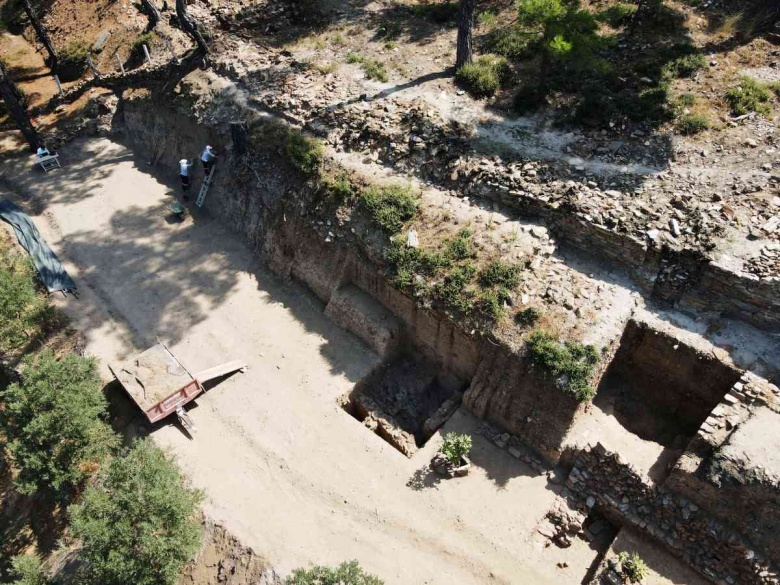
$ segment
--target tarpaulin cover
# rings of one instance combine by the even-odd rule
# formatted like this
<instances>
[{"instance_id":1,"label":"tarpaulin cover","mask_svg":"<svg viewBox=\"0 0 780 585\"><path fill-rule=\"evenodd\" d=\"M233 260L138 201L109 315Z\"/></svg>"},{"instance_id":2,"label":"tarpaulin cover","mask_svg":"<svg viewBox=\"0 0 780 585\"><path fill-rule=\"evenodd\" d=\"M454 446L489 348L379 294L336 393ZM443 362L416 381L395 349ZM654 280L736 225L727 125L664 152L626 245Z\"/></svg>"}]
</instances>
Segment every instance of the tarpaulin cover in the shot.
<instances>
[{"instance_id":1,"label":"tarpaulin cover","mask_svg":"<svg viewBox=\"0 0 780 585\"><path fill-rule=\"evenodd\" d=\"M75 291L76 285L67 273L56 255L41 237L38 231L29 217L16 205L10 201L0 199L0 217L13 227L19 242L32 257L36 269L42 281L47 288L49 292L66 291Z\"/></svg>"}]
</instances>

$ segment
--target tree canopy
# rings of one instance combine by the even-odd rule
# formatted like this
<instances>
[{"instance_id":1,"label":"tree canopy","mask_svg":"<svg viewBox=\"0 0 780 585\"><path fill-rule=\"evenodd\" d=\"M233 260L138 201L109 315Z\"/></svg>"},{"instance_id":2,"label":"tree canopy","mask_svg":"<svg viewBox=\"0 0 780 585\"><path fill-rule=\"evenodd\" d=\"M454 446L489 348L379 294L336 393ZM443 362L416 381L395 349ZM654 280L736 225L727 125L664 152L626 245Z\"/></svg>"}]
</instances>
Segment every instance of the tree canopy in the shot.
<instances>
[{"instance_id":1,"label":"tree canopy","mask_svg":"<svg viewBox=\"0 0 780 585\"><path fill-rule=\"evenodd\" d=\"M70 354L59 361L51 351L45 351L36 357L29 357L25 360L21 380L0 391L0 399L4 406L0 413L0 428L7 441L8 452L18 473L15 481L18 491L27 494L42 492L57 499L66 498L94 472L117 445L118 439L104 420L107 406L94 360Z\"/></svg>"},{"instance_id":2,"label":"tree canopy","mask_svg":"<svg viewBox=\"0 0 780 585\"><path fill-rule=\"evenodd\" d=\"M171 457L147 439L137 442L124 456L116 458L97 476L97 480L86 489L80 503L71 507L71 530L82 542L80 556L86 563L82 582L97 585L171 585L176 582L184 565L197 551L200 540L200 527L196 517L200 493L186 487L183 476Z\"/></svg>"}]
</instances>

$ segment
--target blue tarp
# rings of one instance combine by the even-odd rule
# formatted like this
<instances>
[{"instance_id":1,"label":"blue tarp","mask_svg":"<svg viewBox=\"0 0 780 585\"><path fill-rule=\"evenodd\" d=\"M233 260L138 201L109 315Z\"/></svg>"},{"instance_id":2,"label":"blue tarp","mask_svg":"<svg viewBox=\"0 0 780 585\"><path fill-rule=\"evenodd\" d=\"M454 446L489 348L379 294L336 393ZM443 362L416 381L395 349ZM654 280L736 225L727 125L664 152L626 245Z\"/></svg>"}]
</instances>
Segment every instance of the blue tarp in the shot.
<instances>
[{"instance_id":1,"label":"blue tarp","mask_svg":"<svg viewBox=\"0 0 780 585\"><path fill-rule=\"evenodd\" d=\"M19 242L32 257L36 269L42 281L50 293L60 291L76 291L76 285L67 273L56 255L41 237L37 229L29 217L16 205L10 201L0 199L0 217L13 227Z\"/></svg>"}]
</instances>

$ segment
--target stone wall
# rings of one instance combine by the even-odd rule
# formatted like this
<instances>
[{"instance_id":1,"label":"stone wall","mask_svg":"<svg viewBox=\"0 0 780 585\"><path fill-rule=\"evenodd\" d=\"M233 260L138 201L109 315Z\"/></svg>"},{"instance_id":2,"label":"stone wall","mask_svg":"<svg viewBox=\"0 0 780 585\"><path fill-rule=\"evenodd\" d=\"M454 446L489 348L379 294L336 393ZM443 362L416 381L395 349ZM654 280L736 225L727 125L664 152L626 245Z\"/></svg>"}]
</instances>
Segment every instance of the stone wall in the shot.
<instances>
[{"instance_id":1,"label":"stone wall","mask_svg":"<svg viewBox=\"0 0 780 585\"><path fill-rule=\"evenodd\" d=\"M629 466L622 462L618 454L608 452L599 444L578 452L574 459L574 466L566 482L569 504L578 509L595 508L615 524L628 525L653 538L700 573L717 583L778 584L778 575L758 549L733 527L716 519L694 502L667 489L656 486L649 478L642 477Z\"/></svg>"},{"instance_id":2,"label":"stone wall","mask_svg":"<svg viewBox=\"0 0 780 585\"><path fill-rule=\"evenodd\" d=\"M777 536L780 531L780 471L761 460L761 454L746 453L738 448L740 434L750 430L751 426L765 418L769 426L776 430L776 423L780 423L780 406L776 387L750 374L746 374L729 392L702 425L685 452L678 461L664 485L710 512L722 520L735 526L751 540L762 547L776 561L780 560L780 540ZM758 428L756 437L750 439L753 448L776 450L776 445L764 444L763 429Z\"/></svg>"},{"instance_id":3,"label":"stone wall","mask_svg":"<svg viewBox=\"0 0 780 585\"><path fill-rule=\"evenodd\" d=\"M690 288L680 299L680 308L690 312L715 311L748 322L759 328L768 330L777 329L780 324L780 279L762 279L746 274L738 274L711 261L704 266L699 282Z\"/></svg>"}]
</instances>

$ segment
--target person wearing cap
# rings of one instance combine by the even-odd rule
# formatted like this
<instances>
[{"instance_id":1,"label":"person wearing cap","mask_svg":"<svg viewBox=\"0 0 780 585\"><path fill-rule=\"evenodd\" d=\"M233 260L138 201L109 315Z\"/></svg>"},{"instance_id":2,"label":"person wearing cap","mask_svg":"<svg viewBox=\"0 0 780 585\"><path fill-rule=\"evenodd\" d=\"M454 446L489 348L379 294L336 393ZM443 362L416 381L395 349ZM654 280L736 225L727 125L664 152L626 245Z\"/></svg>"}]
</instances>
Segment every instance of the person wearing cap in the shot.
<instances>
[{"instance_id":1,"label":"person wearing cap","mask_svg":"<svg viewBox=\"0 0 780 585\"><path fill-rule=\"evenodd\" d=\"M217 158L216 154L213 151L211 146L207 145L204 150L201 156L201 161L203 165L205 174L206 176L210 175L211 170L214 163L213 161Z\"/></svg>"},{"instance_id":2,"label":"person wearing cap","mask_svg":"<svg viewBox=\"0 0 780 585\"><path fill-rule=\"evenodd\" d=\"M184 194L184 199L187 200L188 198L187 192L188 192L190 184L189 174L189 170L194 164L186 159L182 159L179 161L180 169L180 177L182 186L182 190Z\"/></svg>"}]
</instances>

